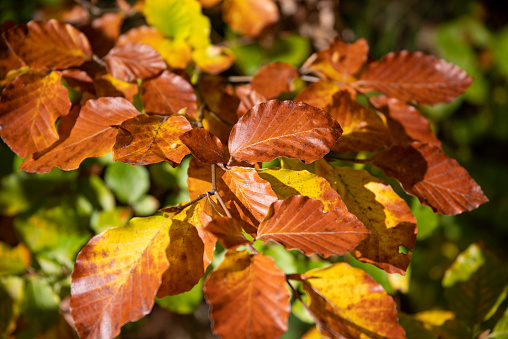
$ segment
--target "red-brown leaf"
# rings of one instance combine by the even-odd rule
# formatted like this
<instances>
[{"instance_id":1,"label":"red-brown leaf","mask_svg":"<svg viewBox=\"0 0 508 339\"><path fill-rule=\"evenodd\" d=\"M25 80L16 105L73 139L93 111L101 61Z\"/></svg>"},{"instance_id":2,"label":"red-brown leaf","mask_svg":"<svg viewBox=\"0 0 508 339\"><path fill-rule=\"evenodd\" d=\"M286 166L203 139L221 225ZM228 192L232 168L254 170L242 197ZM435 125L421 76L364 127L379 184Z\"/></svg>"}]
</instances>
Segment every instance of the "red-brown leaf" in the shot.
<instances>
[{"instance_id":1,"label":"red-brown leaf","mask_svg":"<svg viewBox=\"0 0 508 339\"><path fill-rule=\"evenodd\" d=\"M147 44L131 43L125 45L114 47L104 58L108 72L112 74L115 79L127 82L132 82L137 80L151 77L156 75L166 69L166 64L158 52Z\"/></svg>"},{"instance_id":2,"label":"red-brown leaf","mask_svg":"<svg viewBox=\"0 0 508 339\"><path fill-rule=\"evenodd\" d=\"M151 113L165 115L170 115L175 114L184 108L187 116L197 119L197 99L191 84L180 76L165 70L162 74L155 78L144 81L141 85L141 101L146 112Z\"/></svg>"},{"instance_id":3,"label":"red-brown leaf","mask_svg":"<svg viewBox=\"0 0 508 339\"><path fill-rule=\"evenodd\" d=\"M245 225L246 222L240 219L236 219L227 217L220 217L212 220L205 228L206 231L211 233L216 236L221 244L226 248L232 248L249 243L249 242L246 238L242 236L242 228L249 228L249 224Z\"/></svg>"},{"instance_id":4,"label":"red-brown leaf","mask_svg":"<svg viewBox=\"0 0 508 339\"><path fill-rule=\"evenodd\" d=\"M238 118L240 118L249 110L256 105L257 105L268 100L260 94L254 90L251 90L246 96L242 98L239 105L237 110L237 114Z\"/></svg>"},{"instance_id":5,"label":"red-brown leaf","mask_svg":"<svg viewBox=\"0 0 508 339\"><path fill-rule=\"evenodd\" d=\"M224 152L222 143L218 138L203 128L199 128L190 130L180 135L180 139L189 149L194 156L200 161L207 164L215 164L224 162Z\"/></svg>"},{"instance_id":6,"label":"red-brown leaf","mask_svg":"<svg viewBox=\"0 0 508 339\"><path fill-rule=\"evenodd\" d=\"M289 101L272 100L255 106L244 115L233 128L229 141L229 149L232 156L239 161L245 161L253 164L257 162L267 162L279 157L298 158L307 164L323 157L335 143L342 132L340 125L322 110L303 103L297 103Z\"/></svg>"},{"instance_id":7,"label":"red-brown leaf","mask_svg":"<svg viewBox=\"0 0 508 339\"><path fill-rule=\"evenodd\" d=\"M63 69L75 66L79 66L85 62L91 60L92 52L89 42L85 35L75 28L68 24L61 23L55 20L47 21L31 21L26 24L16 26L4 32L4 36L11 50L32 69L37 70Z\"/></svg>"},{"instance_id":8,"label":"red-brown leaf","mask_svg":"<svg viewBox=\"0 0 508 339\"><path fill-rule=\"evenodd\" d=\"M360 90L364 92L373 91L378 91L403 101L407 101L422 105L450 102L468 88L473 79L457 66L440 59L418 52L391 52L379 61L371 63L361 75L360 80L354 84Z\"/></svg>"},{"instance_id":9,"label":"red-brown leaf","mask_svg":"<svg viewBox=\"0 0 508 339\"><path fill-rule=\"evenodd\" d=\"M454 215L475 209L480 205L488 201L480 187L469 175L465 169L458 164L456 160L447 157L439 147L418 142L414 142L406 146L395 146L378 153L372 160L373 164L382 169L386 175L396 178L400 182L407 193L416 196L423 205L430 206L435 212L450 215Z\"/></svg>"},{"instance_id":10,"label":"red-brown leaf","mask_svg":"<svg viewBox=\"0 0 508 339\"><path fill-rule=\"evenodd\" d=\"M123 18L120 13L106 13L100 17L96 18L88 25L82 29L83 33L87 36L92 46L92 49L97 56L101 58L105 56L113 47L120 34Z\"/></svg>"},{"instance_id":11,"label":"red-brown leaf","mask_svg":"<svg viewBox=\"0 0 508 339\"><path fill-rule=\"evenodd\" d=\"M118 130L110 126L120 125L123 121L140 114L126 99L120 98L101 98L97 100L90 100L82 108L76 121L61 121L59 128L60 139L47 150L42 152L37 153L27 159L21 164L20 169L31 172L45 173L56 167L66 170L71 170L76 169L83 160L88 157L98 157L103 156L110 152L114 144Z\"/></svg>"},{"instance_id":12,"label":"red-brown leaf","mask_svg":"<svg viewBox=\"0 0 508 339\"><path fill-rule=\"evenodd\" d=\"M61 82L62 76L60 72L53 72L49 74L41 73L29 73L19 76L6 87L2 93L0 100L0 134L5 142L15 152L21 157L25 157L36 152L41 151L49 147L59 139L55 123L58 118L68 114L71 104L68 95L68 91Z\"/></svg>"},{"instance_id":13,"label":"red-brown leaf","mask_svg":"<svg viewBox=\"0 0 508 339\"><path fill-rule=\"evenodd\" d=\"M287 329L287 321L290 310L290 295L285 286L285 274L277 268L273 260L260 254L252 257L247 251L239 252L228 251L222 264L212 271L204 284L204 291L206 299L210 306L210 316L213 322L213 331L219 336L225 339L250 338L266 339L271 338L279 338Z\"/></svg>"},{"instance_id":14,"label":"red-brown leaf","mask_svg":"<svg viewBox=\"0 0 508 339\"><path fill-rule=\"evenodd\" d=\"M272 99L277 97L284 92L291 92L294 88L293 79L298 77L299 74L296 68L288 64L281 62L274 62L262 67L254 76L251 84L251 88L256 91L264 97L268 99Z\"/></svg>"},{"instance_id":15,"label":"red-brown leaf","mask_svg":"<svg viewBox=\"0 0 508 339\"><path fill-rule=\"evenodd\" d=\"M234 91L231 85L229 85L223 77L203 74L199 79L198 86L206 106L226 124L232 127L238 120L236 112L241 100L234 95Z\"/></svg>"},{"instance_id":16,"label":"red-brown leaf","mask_svg":"<svg viewBox=\"0 0 508 339\"><path fill-rule=\"evenodd\" d=\"M261 223L258 229L257 240L265 241L270 240L280 243L287 249L298 249L308 256L318 253L326 257L333 255L342 255L354 249L369 233L363 224L352 214L346 210L325 212L323 203L319 200L299 195L295 195L281 201L277 201L272 205L273 213L270 217Z\"/></svg>"},{"instance_id":17,"label":"red-brown leaf","mask_svg":"<svg viewBox=\"0 0 508 339\"><path fill-rule=\"evenodd\" d=\"M141 114L123 122L120 126L113 149L113 160L120 161L135 165L144 165L166 161L170 163L175 168L186 155L190 153L188 148L181 142L179 138L184 132L193 129L185 117L177 116L173 116L166 119L160 117Z\"/></svg>"}]
</instances>

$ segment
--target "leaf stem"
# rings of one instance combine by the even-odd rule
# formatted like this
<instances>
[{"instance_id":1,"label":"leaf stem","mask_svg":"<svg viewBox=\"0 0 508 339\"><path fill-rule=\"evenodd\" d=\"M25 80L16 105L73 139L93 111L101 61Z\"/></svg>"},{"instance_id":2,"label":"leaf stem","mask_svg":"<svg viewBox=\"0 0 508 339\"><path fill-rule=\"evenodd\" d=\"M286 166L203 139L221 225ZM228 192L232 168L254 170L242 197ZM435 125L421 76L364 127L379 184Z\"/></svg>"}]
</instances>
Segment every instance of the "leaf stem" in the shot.
<instances>
[{"instance_id":1,"label":"leaf stem","mask_svg":"<svg viewBox=\"0 0 508 339\"><path fill-rule=\"evenodd\" d=\"M227 217L232 218L232 216L230 212L226 206L222 198L217 190L216 181L216 165L214 164L211 165L212 177L212 188L215 195L218 201L225 212L227 216Z\"/></svg>"},{"instance_id":2,"label":"leaf stem","mask_svg":"<svg viewBox=\"0 0 508 339\"><path fill-rule=\"evenodd\" d=\"M312 312L310 308L303 300L301 295L293 286L290 282L289 279L293 279L289 277L295 275L286 275L286 282L289 286L294 296L299 300L302 305L316 321L317 323L318 321L318 317Z\"/></svg>"},{"instance_id":3,"label":"leaf stem","mask_svg":"<svg viewBox=\"0 0 508 339\"><path fill-rule=\"evenodd\" d=\"M158 212L165 213L174 213L178 214L179 213L189 206L195 203L208 196L209 195L213 195L216 193L212 190L204 194L199 195L198 197L187 203L183 205L179 206L175 206L159 209Z\"/></svg>"},{"instance_id":4,"label":"leaf stem","mask_svg":"<svg viewBox=\"0 0 508 339\"><path fill-rule=\"evenodd\" d=\"M307 75L301 75L300 77L303 81L310 82L317 82L323 79L320 78L315 76Z\"/></svg>"},{"instance_id":5,"label":"leaf stem","mask_svg":"<svg viewBox=\"0 0 508 339\"><path fill-rule=\"evenodd\" d=\"M228 79L229 82L237 83L238 82L252 82L253 78L253 76L229 76Z\"/></svg>"}]
</instances>

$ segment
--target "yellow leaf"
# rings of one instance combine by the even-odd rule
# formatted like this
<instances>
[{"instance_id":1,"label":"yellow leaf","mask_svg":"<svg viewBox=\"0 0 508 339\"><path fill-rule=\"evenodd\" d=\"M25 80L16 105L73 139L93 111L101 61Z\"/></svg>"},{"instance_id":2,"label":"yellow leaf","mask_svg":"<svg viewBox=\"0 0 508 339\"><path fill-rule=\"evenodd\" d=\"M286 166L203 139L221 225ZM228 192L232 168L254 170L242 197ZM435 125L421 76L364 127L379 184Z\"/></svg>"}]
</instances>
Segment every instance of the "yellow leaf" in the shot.
<instances>
[{"instance_id":1,"label":"yellow leaf","mask_svg":"<svg viewBox=\"0 0 508 339\"><path fill-rule=\"evenodd\" d=\"M217 74L229 68L233 63L235 59L233 52L229 49L213 45L210 45L205 48L195 50L192 54L192 58L198 67L204 71L211 74Z\"/></svg>"}]
</instances>

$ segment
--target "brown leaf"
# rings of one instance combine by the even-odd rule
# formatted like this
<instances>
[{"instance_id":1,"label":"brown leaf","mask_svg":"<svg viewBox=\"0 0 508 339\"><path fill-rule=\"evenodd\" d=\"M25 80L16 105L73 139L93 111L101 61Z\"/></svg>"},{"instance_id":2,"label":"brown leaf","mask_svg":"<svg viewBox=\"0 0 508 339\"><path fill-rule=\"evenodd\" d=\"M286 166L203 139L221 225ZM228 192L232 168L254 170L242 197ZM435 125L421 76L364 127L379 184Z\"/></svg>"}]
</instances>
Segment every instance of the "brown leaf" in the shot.
<instances>
[{"instance_id":1,"label":"brown leaf","mask_svg":"<svg viewBox=\"0 0 508 339\"><path fill-rule=\"evenodd\" d=\"M359 152L363 151L372 152L386 145L389 141L388 131L377 115L368 108L357 102L347 90L341 90L333 96L333 104L330 110L330 115L339 123L343 130L343 135L332 148L333 151L344 153L351 152Z\"/></svg>"},{"instance_id":2,"label":"brown leaf","mask_svg":"<svg viewBox=\"0 0 508 339\"><path fill-rule=\"evenodd\" d=\"M290 295L285 286L285 274L277 268L273 260L260 254L252 256L246 251L238 252L228 251L221 265L212 271L204 283L204 294L210 306L210 316L213 322L213 331L219 336L225 339L248 338L257 338L264 339L280 337L287 329L287 321L290 310Z\"/></svg>"},{"instance_id":3,"label":"brown leaf","mask_svg":"<svg viewBox=\"0 0 508 339\"><path fill-rule=\"evenodd\" d=\"M157 51L148 45L137 43L131 43L125 45L114 47L104 58L108 72L112 74L115 79L127 82L132 82L141 79L149 78L158 74L167 68L165 62Z\"/></svg>"},{"instance_id":4,"label":"brown leaf","mask_svg":"<svg viewBox=\"0 0 508 339\"><path fill-rule=\"evenodd\" d=\"M224 0L222 6L223 19L231 29L243 35L253 37L257 37L265 27L277 22L279 19L278 9L273 0Z\"/></svg>"},{"instance_id":5,"label":"brown leaf","mask_svg":"<svg viewBox=\"0 0 508 339\"><path fill-rule=\"evenodd\" d=\"M441 148L441 143L434 134L427 119L420 114L415 108L397 99L383 96L369 98L371 104L382 112L386 116L388 127L391 133L392 140L392 144L404 145L413 141L418 141L436 146Z\"/></svg>"},{"instance_id":6,"label":"brown leaf","mask_svg":"<svg viewBox=\"0 0 508 339\"><path fill-rule=\"evenodd\" d=\"M191 84L180 76L165 70L162 74L155 78L143 81L141 85L141 101L146 112L151 113L165 115L174 115L184 108L186 115L197 120L197 99Z\"/></svg>"},{"instance_id":7,"label":"brown leaf","mask_svg":"<svg viewBox=\"0 0 508 339\"><path fill-rule=\"evenodd\" d=\"M60 72L53 72L49 74L31 72L19 76L10 83L3 91L0 100L0 134L7 145L17 154L22 157L44 150L58 140L58 135L55 123L59 117L67 115L71 106L68 96L68 91L61 82L62 76Z\"/></svg>"},{"instance_id":8,"label":"brown leaf","mask_svg":"<svg viewBox=\"0 0 508 339\"><path fill-rule=\"evenodd\" d=\"M3 39L0 43L0 79L4 79L10 71L22 67L21 61L6 45L2 45Z\"/></svg>"},{"instance_id":9,"label":"brown leaf","mask_svg":"<svg viewBox=\"0 0 508 339\"><path fill-rule=\"evenodd\" d=\"M158 47L165 38L164 35L155 28L150 26L143 25L131 29L119 37L116 45L119 46L126 45L132 43L139 43L146 44L157 50L158 50L157 45ZM158 52L162 55L161 51Z\"/></svg>"},{"instance_id":10,"label":"brown leaf","mask_svg":"<svg viewBox=\"0 0 508 339\"><path fill-rule=\"evenodd\" d=\"M93 80L93 84L95 88L95 92L98 97L122 97L133 103L135 97L138 93L138 86L136 83L132 83L121 81L113 77L111 74L108 73Z\"/></svg>"},{"instance_id":11,"label":"brown leaf","mask_svg":"<svg viewBox=\"0 0 508 339\"><path fill-rule=\"evenodd\" d=\"M252 164L256 162L267 162L279 157L297 158L307 163L313 162L327 154L342 132L340 125L322 110L303 103L297 103L289 101L272 100L255 106L244 115L233 128L229 141L229 149L231 154L236 160L248 162Z\"/></svg>"},{"instance_id":12,"label":"brown leaf","mask_svg":"<svg viewBox=\"0 0 508 339\"><path fill-rule=\"evenodd\" d=\"M101 98L97 100L90 100L82 107L77 120L64 123L63 118L59 128L60 139L48 149L25 159L21 165L20 169L31 172L45 173L56 167L66 170L71 170L76 169L83 160L88 157L98 157L103 156L110 152L115 142L117 131L113 126L120 124L124 121L139 114L139 112L126 100L122 98Z\"/></svg>"},{"instance_id":13,"label":"brown leaf","mask_svg":"<svg viewBox=\"0 0 508 339\"><path fill-rule=\"evenodd\" d=\"M333 40L329 47L318 52L309 58L305 63L303 68L308 69L325 79L335 80L344 83L349 83L353 80L350 76L355 74L360 70L367 60L369 49L367 41L362 38L353 43L349 44L337 39Z\"/></svg>"},{"instance_id":14,"label":"brown leaf","mask_svg":"<svg viewBox=\"0 0 508 339\"><path fill-rule=\"evenodd\" d=\"M403 101L407 101L421 105L443 103L450 102L468 88L473 79L457 66L440 59L418 52L403 51L390 53L379 61L371 63L361 75L360 80L354 84L361 92L378 91Z\"/></svg>"},{"instance_id":15,"label":"brown leaf","mask_svg":"<svg viewBox=\"0 0 508 339\"><path fill-rule=\"evenodd\" d=\"M293 101L300 102L298 101L304 102L312 106L320 108L326 111L328 111L333 102L333 95L341 89L342 87L338 85L332 81L320 80L320 81L312 83L301 91L298 94Z\"/></svg>"},{"instance_id":16,"label":"brown leaf","mask_svg":"<svg viewBox=\"0 0 508 339\"><path fill-rule=\"evenodd\" d=\"M120 126L113 149L113 160L120 161L135 165L144 165L166 161L174 167L176 167L186 155L190 153L188 148L181 142L179 138L184 132L193 129L185 117L177 116L173 116L166 119L162 117L141 114L123 122Z\"/></svg>"},{"instance_id":17,"label":"brown leaf","mask_svg":"<svg viewBox=\"0 0 508 339\"><path fill-rule=\"evenodd\" d=\"M212 220L204 229L217 237L219 241L224 247L228 249L232 248L249 243L249 242L242 234L242 230L244 227L249 228L249 224L245 225L246 222L240 219L235 219L227 217L220 217Z\"/></svg>"},{"instance_id":18,"label":"brown leaf","mask_svg":"<svg viewBox=\"0 0 508 339\"><path fill-rule=\"evenodd\" d=\"M84 71L77 69L67 69L62 72L62 76L65 81L69 87L75 90L82 92L82 93L87 92L94 94L95 92L95 88L93 83L93 79Z\"/></svg>"},{"instance_id":19,"label":"brown leaf","mask_svg":"<svg viewBox=\"0 0 508 339\"><path fill-rule=\"evenodd\" d=\"M331 338L372 338L405 339L403 327L398 324L398 317L394 300L386 292L381 285L375 282L367 273L360 269L351 267L348 263L337 263L325 268L311 270L302 275L303 280L303 287L310 299L310 308L316 318L319 331L323 336Z\"/></svg>"},{"instance_id":20,"label":"brown leaf","mask_svg":"<svg viewBox=\"0 0 508 339\"><path fill-rule=\"evenodd\" d=\"M326 257L333 255L342 255L353 249L370 233L357 218L346 210L325 212L323 203L319 200L299 195L295 195L281 201L277 201L272 205L273 213L259 225L257 236L257 240L265 241L270 240L280 243L287 249L298 249L308 256L318 253Z\"/></svg>"},{"instance_id":21,"label":"brown leaf","mask_svg":"<svg viewBox=\"0 0 508 339\"><path fill-rule=\"evenodd\" d=\"M204 74L200 76L198 83L198 87L201 93L206 106L222 120L231 127L238 121L236 112L241 100L235 95L232 86L228 84L226 80L223 77ZM215 132L211 131L213 134L217 135Z\"/></svg>"},{"instance_id":22,"label":"brown leaf","mask_svg":"<svg viewBox=\"0 0 508 339\"><path fill-rule=\"evenodd\" d=\"M224 162L224 156L223 145L219 139L203 128L196 129L192 129L180 135L180 139L189 149L194 156L200 161L207 164L215 164Z\"/></svg>"},{"instance_id":23,"label":"brown leaf","mask_svg":"<svg viewBox=\"0 0 508 339\"><path fill-rule=\"evenodd\" d=\"M254 76L251 85L252 89L258 92L259 94L268 99L272 99L277 97L284 92L290 92L294 90L293 79L298 77L299 74L296 68L288 64L281 62L276 62L263 66Z\"/></svg>"},{"instance_id":24,"label":"brown leaf","mask_svg":"<svg viewBox=\"0 0 508 339\"><path fill-rule=\"evenodd\" d=\"M242 98L239 105L237 110L237 114L238 118L240 118L249 110L256 105L257 105L268 100L260 94L255 91L256 90L251 90L246 96Z\"/></svg>"},{"instance_id":25,"label":"brown leaf","mask_svg":"<svg viewBox=\"0 0 508 339\"><path fill-rule=\"evenodd\" d=\"M429 206L437 213L451 215L459 214L465 211L470 211L488 201L478 184L470 177L465 169L458 164L456 160L447 157L439 147L418 142L414 142L406 146L394 146L375 155L372 159L373 164L382 169L386 175L396 178L400 182L407 193L416 196L423 205Z\"/></svg>"},{"instance_id":26,"label":"brown leaf","mask_svg":"<svg viewBox=\"0 0 508 339\"><path fill-rule=\"evenodd\" d=\"M120 34L120 30L123 22L123 17L118 13L105 13L100 17L96 18L88 25L82 28L83 33L87 36L94 52L100 58L104 57L114 46Z\"/></svg>"},{"instance_id":27,"label":"brown leaf","mask_svg":"<svg viewBox=\"0 0 508 339\"><path fill-rule=\"evenodd\" d=\"M63 69L75 66L80 66L85 62L91 60L92 52L89 42L85 35L75 28L68 24L61 23L53 19L48 21L31 21L26 24L15 26L4 32L4 36L9 46L14 53L33 70L40 70Z\"/></svg>"}]
</instances>

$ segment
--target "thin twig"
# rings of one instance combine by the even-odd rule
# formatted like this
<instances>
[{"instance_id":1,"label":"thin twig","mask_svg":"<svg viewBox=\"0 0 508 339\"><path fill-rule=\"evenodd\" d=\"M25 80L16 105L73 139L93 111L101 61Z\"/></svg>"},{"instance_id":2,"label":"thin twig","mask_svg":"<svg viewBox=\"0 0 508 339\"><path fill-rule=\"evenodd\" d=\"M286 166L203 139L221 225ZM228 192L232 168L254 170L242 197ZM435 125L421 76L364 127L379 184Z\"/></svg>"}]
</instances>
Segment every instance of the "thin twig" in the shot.
<instances>
[{"instance_id":1,"label":"thin twig","mask_svg":"<svg viewBox=\"0 0 508 339\"><path fill-rule=\"evenodd\" d=\"M213 164L211 165L212 177L212 185L213 191L218 201L228 217L231 218L232 218L232 216L230 212L226 206L222 198L217 190L216 181L216 169L215 164Z\"/></svg>"},{"instance_id":2,"label":"thin twig","mask_svg":"<svg viewBox=\"0 0 508 339\"><path fill-rule=\"evenodd\" d=\"M301 75L301 77L300 77L303 81L310 82L317 82L323 79L320 78L315 76L305 75Z\"/></svg>"},{"instance_id":3,"label":"thin twig","mask_svg":"<svg viewBox=\"0 0 508 339\"><path fill-rule=\"evenodd\" d=\"M289 279L290 279L288 275L286 275L286 282L289 286L294 296L300 301L302 305L311 315L314 319L318 320L318 317L313 313L309 307L303 300L301 295L293 286L290 282Z\"/></svg>"},{"instance_id":4,"label":"thin twig","mask_svg":"<svg viewBox=\"0 0 508 339\"><path fill-rule=\"evenodd\" d=\"M252 82L253 78L253 76L229 76L228 79L229 82L237 83L238 82Z\"/></svg>"},{"instance_id":5,"label":"thin twig","mask_svg":"<svg viewBox=\"0 0 508 339\"><path fill-rule=\"evenodd\" d=\"M94 53L92 56L92 60L96 62L98 64L103 67L106 67L106 63L96 55Z\"/></svg>"},{"instance_id":6,"label":"thin twig","mask_svg":"<svg viewBox=\"0 0 508 339\"><path fill-rule=\"evenodd\" d=\"M209 195L214 195L215 193L214 191L210 191L208 192L200 195L196 198L189 202L183 205L179 206L175 206L159 209L158 212L165 213L175 213L175 215L179 213L189 206L195 203L208 196Z\"/></svg>"}]
</instances>

